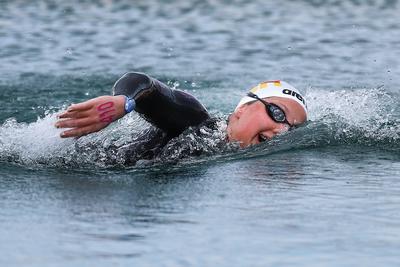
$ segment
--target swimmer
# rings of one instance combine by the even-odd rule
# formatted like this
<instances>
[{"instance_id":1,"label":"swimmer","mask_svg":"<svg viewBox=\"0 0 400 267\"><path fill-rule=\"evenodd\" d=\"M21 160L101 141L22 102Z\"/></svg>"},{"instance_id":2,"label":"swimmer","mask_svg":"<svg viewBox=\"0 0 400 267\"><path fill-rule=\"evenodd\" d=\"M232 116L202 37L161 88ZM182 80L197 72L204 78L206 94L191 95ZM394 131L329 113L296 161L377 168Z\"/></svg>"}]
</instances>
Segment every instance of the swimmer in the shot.
<instances>
[{"instance_id":1,"label":"swimmer","mask_svg":"<svg viewBox=\"0 0 400 267\"><path fill-rule=\"evenodd\" d=\"M55 126L59 128L69 128L60 134L61 138L78 137L99 131L128 113L135 111L159 130L151 142L156 143L158 147L164 146L168 141L182 133L185 129L191 126L199 126L213 120L206 109L198 100L188 93L170 88L161 82L145 74L136 72L128 72L117 80L113 87L113 96L100 96L87 101L69 106L66 111L60 114ZM229 116L226 131L226 141L231 142L238 142L242 148L269 140L275 136L303 124L307 119L307 108L305 100L298 90L286 82L282 81L266 81L253 88L239 102L233 113ZM154 145L147 146L150 150Z\"/></svg>"}]
</instances>

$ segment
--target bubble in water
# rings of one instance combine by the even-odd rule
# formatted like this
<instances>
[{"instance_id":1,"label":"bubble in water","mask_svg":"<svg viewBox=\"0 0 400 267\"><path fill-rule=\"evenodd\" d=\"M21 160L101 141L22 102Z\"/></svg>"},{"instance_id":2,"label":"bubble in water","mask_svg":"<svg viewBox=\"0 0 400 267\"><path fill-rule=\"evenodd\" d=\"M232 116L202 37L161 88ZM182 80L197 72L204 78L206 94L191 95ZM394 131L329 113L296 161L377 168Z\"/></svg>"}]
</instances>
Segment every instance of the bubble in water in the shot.
<instances>
[{"instance_id":1,"label":"bubble in water","mask_svg":"<svg viewBox=\"0 0 400 267\"><path fill-rule=\"evenodd\" d=\"M177 89L180 85L181 84L177 81L175 81L174 83L173 81L172 87L173 89Z\"/></svg>"}]
</instances>

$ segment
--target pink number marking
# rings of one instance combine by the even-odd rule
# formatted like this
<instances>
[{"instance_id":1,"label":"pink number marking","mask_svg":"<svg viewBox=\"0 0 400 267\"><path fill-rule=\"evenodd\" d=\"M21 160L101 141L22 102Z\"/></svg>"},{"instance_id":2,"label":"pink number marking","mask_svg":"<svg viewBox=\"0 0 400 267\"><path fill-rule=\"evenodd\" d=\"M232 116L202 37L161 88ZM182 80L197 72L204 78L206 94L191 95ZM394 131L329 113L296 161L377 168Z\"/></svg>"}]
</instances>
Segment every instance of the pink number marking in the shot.
<instances>
[{"instance_id":1,"label":"pink number marking","mask_svg":"<svg viewBox=\"0 0 400 267\"><path fill-rule=\"evenodd\" d=\"M105 117L100 120L102 122L104 122L109 123L113 121L113 120L112 116L107 116L109 117Z\"/></svg>"},{"instance_id":2,"label":"pink number marking","mask_svg":"<svg viewBox=\"0 0 400 267\"><path fill-rule=\"evenodd\" d=\"M108 102L106 102L98 106L97 109L99 111L103 111L108 109L114 106L114 103L110 101Z\"/></svg>"},{"instance_id":3,"label":"pink number marking","mask_svg":"<svg viewBox=\"0 0 400 267\"><path fill-rule=\"evenodd\" d=\"M113 121L113 117L115 114L114 103L110 101L102 104L97 107L97 111L99 112L100 121L103 122L109 123Z\"/></svg>"}]
</instances>

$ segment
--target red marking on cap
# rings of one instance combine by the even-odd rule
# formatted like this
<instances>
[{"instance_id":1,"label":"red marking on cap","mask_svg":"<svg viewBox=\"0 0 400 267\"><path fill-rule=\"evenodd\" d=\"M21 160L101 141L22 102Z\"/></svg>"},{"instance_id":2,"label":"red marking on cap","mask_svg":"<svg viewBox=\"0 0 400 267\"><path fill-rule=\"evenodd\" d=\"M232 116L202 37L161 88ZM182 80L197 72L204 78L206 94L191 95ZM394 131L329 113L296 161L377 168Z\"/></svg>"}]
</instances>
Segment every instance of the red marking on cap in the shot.
<instances>
[{"instance_id":1,"label":"red marking on cap","mask_svg":"<svg viewBox=\"0 0 400 267\"><path fill-rule=\"evenodd\" d=\"M262 82L264 83L279 83L282 81L278 80L271 80L267 81Z\"/></svg>"}]
</instances>

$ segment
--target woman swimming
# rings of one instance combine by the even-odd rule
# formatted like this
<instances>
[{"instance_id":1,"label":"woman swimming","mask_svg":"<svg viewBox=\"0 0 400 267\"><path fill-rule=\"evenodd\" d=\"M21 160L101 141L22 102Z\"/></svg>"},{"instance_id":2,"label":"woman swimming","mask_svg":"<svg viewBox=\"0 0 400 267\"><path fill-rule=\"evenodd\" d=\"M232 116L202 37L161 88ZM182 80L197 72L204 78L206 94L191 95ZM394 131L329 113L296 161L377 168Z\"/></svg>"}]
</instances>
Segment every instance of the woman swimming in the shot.
<instances>
[{"instance_id":1,"label":"woman swimming","mask_svg":"<svg viewBox=\"0 0 400 267\"><path fill-rule=\"evenodd\" d=\"M211 128L215 120L209 114L204 106L195 98L187 92L170 88L161 82L145 74L136 72L128 72L115 82L113 89L113 96L100 96L87 101L69 106L66 111L59 115L59 119L54 126L58 128L71 128L61 133L61 138L78 137L99 131L107 126L112 122L121 118L128 113L134 110L157 128L146 141L139 147L145 153L152 151L146 158L153 157L157 150L167 144L169 140L177 136L190 126L198 126L206 124ZM240 101L234 111L229 117L226 129L226 141L231 142L238 142L243 147L260 143L302 124L307 120L307 109L305 100L298 90L284 81L266 81L253 88Z\"/></svg>"}]
</instances>

